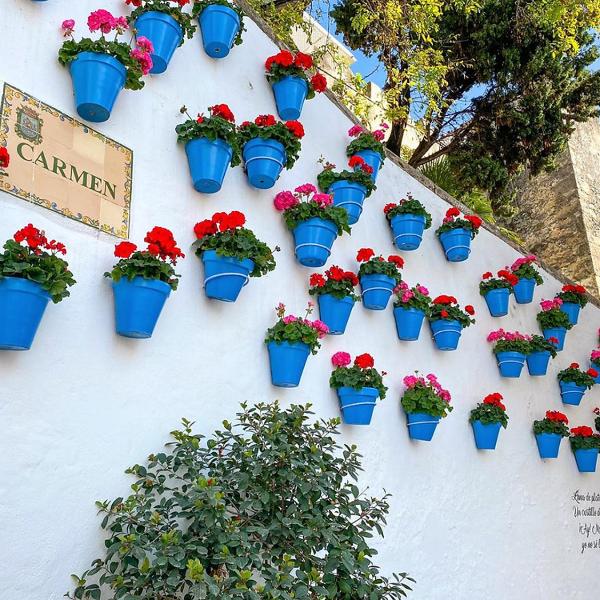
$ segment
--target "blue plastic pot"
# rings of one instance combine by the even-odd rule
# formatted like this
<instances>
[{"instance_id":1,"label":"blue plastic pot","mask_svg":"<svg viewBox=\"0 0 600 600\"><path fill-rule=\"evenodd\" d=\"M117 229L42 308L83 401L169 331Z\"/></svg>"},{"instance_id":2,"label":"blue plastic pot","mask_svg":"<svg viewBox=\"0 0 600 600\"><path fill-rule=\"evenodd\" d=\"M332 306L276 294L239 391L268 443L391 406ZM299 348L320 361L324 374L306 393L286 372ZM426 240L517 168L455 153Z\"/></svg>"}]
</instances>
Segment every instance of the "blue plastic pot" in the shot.
<instances>
[{"instance_id":1,"label":"blue plastic pot","mask_svg":"<svg viewBox=\"0 0 600 600\"><path fill-rule=\"evenodd\" d=\"M272 84L272 87L275 99L278 114L282 120L296 120L300 117L302 110L308 91L308 84L306 80L300 77L291 76L287 76Z\"/></svg>"},{"instance_id":2,"label":"blue plastic pot","mask_svg":"<svg viewBox=\"0 0 600 600\"><path fill-rule=\"evenodd\" d=\"M378 173L383 163L383 159L379 153L372 150L367 149L359 151L355 155L360 157L364 160L366 164L370 166L374 170L370 176L374 183L377 179Z\"/></svg>"},{"instance_id":3,"label":"blue plastic pot","mask_svg":"<svg viewBox=\"0 0 600 600\"><path fill-rule=\"evenodd\" d=\"M481 421L477 420L471 423L477 449L484 450L495 450L501 426L500 423L483 424Z\"/></svg>"},{"instance_id":4,"label":"blue plastic pot","mask_svg":"<svg viewBox=\"0 0 600 600\"><path fill-rule=\"evenodd\" d=\"M122 336L132 338L150 338L153 332L164 305L171 292L171 287L165 282L158 280L136 277L130 281L125 277L112 284L114 296L116 332Z\"/></svg>"},{"instance_id":5,"label":"blue plastic pot","mask_svg":"<svg viewBox=\"0 0 600 600\"><path fill-rule=\"evenodd\" d=\"M382 274L368 274L360 276L360 282L362 293L363 306L370 310L384 310L387 306L389 300L396 285L396 280Z\"/></svg>"},{"instance_id":6,"label":"blue plastic pot","mask_svg":"<svg viewBox=\"0 0 600 600\"><path fill-rule=\"evenodd\" d=\"M351 181L341 180L332 184L329 188L328 193L332 194L333 198L333 205L338 206L345 209L348 215L349 225L353 225L358 221L363 209L363 203L365 199L367 190L363 185Z\"/></svg>"},{"instance_id":7,"label":"blue plastic pot","mask_svg":"<svg viewBox=\"0 0 600 600\"><path fill-rule=\"evenodd\" d=\"M343 422L352 425L370 425L373 412L379 392L376 388L366 387L360 389L356 389L349 387L339 387L337 391L341 409Z\"/></svg>"},{"instance_id":8,"label":"blue plastic pot","mask_svg":"<svg viewBox=\"0 0 600 600\"><path fill-rule=\"evenodd\" d=\"M72 79L77 113L84 119L93 122L103 122L109 119L113 107L119 93L123 89L127 72L123 64L115 58L109 55L93 52L80 52L70 64L70 71Z\"/></svg>"},{"instance_id":9,"label":"blue plastic pot","mask_svg":"<svg viewBox=\"0 0 600 600\"><path fill-rule=\"evenodd\" d=\"M558 457L562 437L558 434L543 433L535 435L540 458L545 459L553 459Z\"/></svg>"},{"instance_id":10,"label":"blue plastic pot","mask_svg":"<svg viewBox=\"0 0 600 600\"><path fill-rule=\"evenodd\" d=\"M320 294L318 300L320 319L329 327L329 333L333 335L340 335L344 333L352 310L355 302L351 296L347 296L343 298L338 298L330 294Z\"/></svg>"},{"instance_id":11,"label":"blue plastic pot","mask_svg":"<svg viewBox=\"0 0 600 600\"><path fill-rule=\"evenodd\" d=\"M439 239L445 253L446 258L450 262L461 262L467 260L471 251L470 247L472 238L470 231L462 228L459 228L444 232L439 235Z\"/></svg>"},{"instance_id":12,"label":"blue plastic pot","mask_svg":"<svg viewBox=\"0 0 600 600\"><path fill-rule=\"evenodd\" d=\"M454 320L440 319L435 321L430 321L430 326L435 344L438 349L444 351L452 351L457 349L462 330L461 322Z\"/></svg>"},{"instance_id":13,"label":"blue plastic pot","mask_svg":"<svg viewBox=\"0 0 600 600\"><path fill-rule=\"evenodd\" d=\"M407 415L407 420L409 436L412 439L424 441L431 441L433 435L440 420L440 417L436 417L426 413L412 413Z\"/></svg>"},{"instance_id":14,"label":"blue plastic pot","mask_svg":"<svg viewBox=\"0 0 600 600\"><path fill-rule=\"evenodd\" d=\"M531 376L542 376L546 375L551 355L549 351L541 351L528 354L526 360L530 377Z\"/></svg>"},{"instance_id":15,"label":"blue plastic pot","mask_svg":"<svg viewBox=\"0 0 600 600\"><path fill-rule=\"evenodd\" d=\"M254 262L249 259L240 260L230 257L222 256L213 250L207 250L202 255L202 259L204 266L204 289L207 297L227 302L235 302L241 290L248 282L250 274L254 268Z\"/></svg>"},{"instance_id":16,"label":"blue plastic pot","mask_svg":"<svg viewBox=\"0 0 600 600\"><path fill-rule=\"evenodd\" d=\"M207 193L214 193L220 190L232 157L232 148L228 143L221 139L210 140L205 137L188 141L185 145L189 168L194 187L198 192Z\"/></svg>"},{"instance_id":17,"label":"blue plastic pot","mask_svg":"<svg viewBox=\"0 0 600 600\"><path fill-rule=\"evenodd\" d=\"M547 340L553 337L554 338L558 339L558 344L555 346L558 351L563 351L567 329L563 327L557 327L553 328L543 329L543 337Z\"/></svg>"},{"instance_id":18,"label":"blue plastic pot","mask_svg":"<svg viewBox=\"0 0 600 600\"><path fill-rule=\"evenodd\" d=\"M226 6L214 4L206 7L199 16L199 23L203 41L203 46L206 53L213 58L223 58L228 55L232 47L240 29L241 24L239 15L236 11Z\"/></svg>"},{"instance_id":19,"label":"blue plastic pot","mask_svg":"<svg viewBox=\"0 0 600 600\"><path fill-rule=\"evenodd\" d=\"M298 387L310 350L307 344L300 342L289 343L285 342L278 343L270 341L267 345L269 355L272 385L280 387Z\"/></svg>"},{"instance_id":20,"label":"blue plastic pot","mask_svg":"<svg viewBox=\"0 0 600 600\"><path fill-rule=\"evenodd\" d=\"M154 74L162 73L166 70L171 59L176 49L181 43L183 39L183 30L177 21L172 17L166 13L155 11L149 11L142 14L135 22L136 35L148 38L153 43L154 51L151 55L153 66L150 72Z\"/></svg>"},{"instance_id":21,"label":"blue plastic pot","mask_svg":"<svg viewBox=\"0 0 600 600\"><path fill-rule=\"evenodd\" d=\"M500 288L488 291L484 296L487 305L491 316L498 317L507 316L508 311L510 292L509 288Z\"/></svg>"},{"instance_id":22,"label":"blue plastic pot","mask_svg":"<svg viewBox=\"0 0 600 600\"><path fill-rule=\"evenodd\" d=\"M420 334L421 329L425 314L423 311L415 308L411 308L395 307L393 312L395 320L398 338L403 341L414 341L418 339Z\"/></svg>"},{"instance_id":23,"label":"blue plastic pot","mask_svg":"<svg viewBox=\"0 0 600 600\"><path fill-rule=\"evenodd\" d=\"M595 379L594 377L594 381L596 384L600 384L600 366L592 362L590 362L590 368L591 368L597 371L599 374Z\"/></svg>"},{"instance_id":24,"label":"blue plastic pot","mask_svg":"<svg viewBox=\"0 0 600 600\"><path fill-rule=\"evenodd\" d=\"M496 357L501 377L516 378L520 377L526 359L526 355L519 352L508 351L506 352L500 352L496 353Z\"/></svg>"},{"instance_id":25,"label":"blue plastic pot","mask_svg":"<svg viewBox=\"0 0 600 600\"><path fill-rule=\"evenodd\" d=\"M416 250L420 246L425 228L426 219L423 215L405 214L393 216L390 222L393 234L394 242L397 248L401 250L408 251Z\"/></svg>"},{"instance_id":26,"label":"blue plastic pot","mask_svg":"<svg viewBox=\"0 0 600 600\"><path fill-rule=\"evenodd\" d=\"M22 278L10 277L1 277L0 282L0 350L29 350L31 346L47 305L51 297L39 284Z\"/></svg>"},{"instance_id":27,"label":"blue plastic pot","mask_svg":"<svg viewBox=\"0 0 600 600\"><path fill-rule=\"evenodd\" d=\"M572 382L568 382L560 381L559 384L560 386L561 396L563 404L578 406L580 403L586 390L586 386L579 386Z\"/></svg>"},{"instance_id":28,"label":"blue plastic pot","mask_svg":"<svg viewBox=\"0 0 600 600\"><path fill-rule=\"evenodd\" d=\"M560 310L568 316L570 324L575 325L577 324L581 307L578 303L565 302L561 305Z\"/></svg>"},{"instance_id":29,"label":"blue plastic pot","mask_svg":"<svg viewBox=\"0 0 600 600\"><path fill-rule=\"evenodd\" d=\"M518 283L513 286L514 295L517 303L522 304L527 304L532 302L533 300L536 283L534 279L524 278L519 278Z\"/></svg>"},{"instance_id":30,"label":"blue plastic pot","mask_svg":"<svg viewBox=\"0 0 600 600\"><path fill-rule=\"evenodd\" d=\"M269 139L255 138L248 141L243 148L243 156L245 163L249 183L254 187L260 189L268 189L272 187L279 177L283 168L286 163L286 153L283 145L275 139Z\"/></svg>"},{"instance_id":31,"label":"blue plastic pot","mask_svg":"<svg viewBox=\"0 0 600 600\"><path fill-rule=\"evenodd\" d=\"M581 449L573 451L574 453L579 472L595 472L597 463L598 455L599 452L598 449Z\"/></svg>"},{"instance_id":32,"label":"blue plastic pot","mask_svg":"<svg viewBox=\"0 0 600 600\"><path fill-rule=\"evenodd\" d=\"M338 233L337 227L333 222L318 218L312 218L308 220L301 222L293 231L295 243L295 254L297 259L303 266L310 267L319 267L324 265L330 256L333 243L337 237Z\"/></svg>"}]
</instances>

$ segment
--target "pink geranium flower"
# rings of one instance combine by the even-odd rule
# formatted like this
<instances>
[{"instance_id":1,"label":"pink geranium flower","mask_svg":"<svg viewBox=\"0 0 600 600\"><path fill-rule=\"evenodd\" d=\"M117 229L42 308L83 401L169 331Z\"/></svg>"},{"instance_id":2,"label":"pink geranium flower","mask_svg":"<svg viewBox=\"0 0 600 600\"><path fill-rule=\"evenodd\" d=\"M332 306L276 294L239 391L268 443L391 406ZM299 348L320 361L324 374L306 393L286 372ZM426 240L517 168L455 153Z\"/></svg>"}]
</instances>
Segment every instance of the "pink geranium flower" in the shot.
<instances>
[{"instance_id":1,"label":"pink geranium flower","mask_svg":"<svg viewBox=\"0 0 600 600\"><path fill-rule=\"evenodd\" d=\"M62 30L63 28L64 36L66 37L71 36L73 32L75 27L75 21L72 19L67 19L69 20L64 20L61 26Z\"/></svg>"},{"instance_id":2,"label":"pink geranium flower","mask_svg":"<svg viewBox=\"0 0 600 600\"><path fill-rule=\"evenodd\" d=\"M351 362L351 355L348 353L340 351L341 352L337 352L333 355L331 360L333 365L337 367L343 367L348 366Z\"/></svg>"},{"instance_id":3,"label":"pink geranium flower","mask_svg":"<svg viewBox=\"0 0 600 600\"><path fill-rule=\"evenodd\" d=\"M274 205L277 211L284 211L294 206L299 202L292 192L288 191L282 191L277 194L274 199Z\"/></svg>"},{"instance_id":4,"label":"pink geranium flower","mask_svg":"<svg viewBox=\"0 0 600 600\"><path fill-rule=\"evenodd\" d=\"M90 31L93 32L100 30L103 34L110 33L116 26L116 19L110 12L104 9L100 9L92 12L89 16L87 22Z\"/></svg>"},{"instance_id":5,"label":"pink geranium flower","mask_svg":"<svg viewBox=\"0 0 600 600\"><path fill-rule=\"evenodd\" d=\"M300 194L305 195L315 194L317 191L317 189L313 184L307 183L297 187L294 191Z\"/></svg>"},{"instance_id":6,"label":"pink geranium flower","mask_svg":"<svg viewBox=\"0 0 600 600\"><path fill-rule=\"evenodd\" d=\"M144 51L149 53L153 53L154 52L154 48L153 43L149 39L144 36L139 36L137 39L136 44L140 49Z\"/></svg>"},{"instance_id":7,"label":"pink geranium flower","mask_svg":"<svg viewBox=\"0 0 600 600\"><path fill-rule=\"evenodd\" d=\"M352 126L348 131L348 135L351 137L355 137L359 135L363 132L363 127L357 124L357 125Z\"/></svg>"}]
</instances>

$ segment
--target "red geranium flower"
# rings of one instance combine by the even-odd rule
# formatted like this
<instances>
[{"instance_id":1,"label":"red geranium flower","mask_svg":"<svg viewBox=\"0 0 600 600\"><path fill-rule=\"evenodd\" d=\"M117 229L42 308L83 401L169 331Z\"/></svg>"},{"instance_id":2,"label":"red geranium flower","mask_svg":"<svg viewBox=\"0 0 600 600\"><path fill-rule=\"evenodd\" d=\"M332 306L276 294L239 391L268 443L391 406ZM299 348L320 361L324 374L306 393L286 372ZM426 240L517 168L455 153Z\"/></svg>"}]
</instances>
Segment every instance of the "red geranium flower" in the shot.
<instances>
[{"instance_id":1,"label":"red geranium flower","mask_svg":"<svg viewBox=\"0 0 600 600\"><path fill-rule=\"evenodd\" d=\"M10 160L10 156L6 148L4 147L0 147L0 168L6 168L9 166Z\"/></svg>"},{"instance_id":2,"label":"red geranium flower","mask_svg":"<svg viewBox=\"0 0 600 600\"><path fill-rule=\"evenodd\" d=\"M457 302L456 298L452 296L446 295L440 295L433 300L433 304L443 305L448 304L456 304Z\"/></svg>"},{"instance_id":3,"label":"red geranium flower","mask_svg":"<svg viewBox=\"0 0 600 600\"><path fill-rule=\"evenodd\" d=\"M478 229L481 227L482 223L482 219L475 215L468 215L464 217L465 219L466 220L470 222L474 229Z\"/></svg>"},{"instance_id":4,"label":"red geranium flower","mask_svg":"<svg viewBox=\"0 0 600 600\"><path fill-rule=\"evenodd\" d=\"M201 239L207 235L214 235L217 231L217 224L209 219L207 219L197 223L194 227L194 232L197 238Z\"/></svg>"},{"instance_id":5,"label":"red geranium flower","mask_svg":"<svg viewBox=\"0 0 600 600\"><path fill-rule=\"evenodd\" d=\"M326 272L327 276L333 280L336 281L341 281L344 277L344 270L337 266L331 266Z\"/></svg>"},{"instance_id":6,"label":"red geranium flower","mask_svg":"<svg viewBox=\"0 0 600 600\"><path fill-rule=\"evenodd\" d=\"M275 63L285 67L291 66L294 62L294 57L292 53L286 50L281 50L279 53L270 57L266 60L265 65L267 71L270 71L273 63Z\"/></svg>"},{"instance_id":7,"label":"red geranium flower","mask_svg":"<svg viewBox=\"0 0 600 600\"><path fill-rule=\"evenodd\" d=\"M491 272L487 272L482 275L482 279L484 279L484 280L492 278L493 274Z\"/></svg>"},{"instance_id":8,"label":"red geranium flower","mask_svg":"<svg viewBox=\"0 0 600 600\"><path fill-rule=\"evenodd\" d=\"M365 162L363 158L357 155L354 155L349 159L348 164L351 168L360 167L365 164Z\"/></svg>"},{"instance_id":9,"label":"red geranium flower","mask_svg":"<svg viewBox=\"0 0 600 600\"><path fill-rule=\"evenodd\" d=\"M234 122L235 118L232 112L227 104L218 104L209 108L213 116L217 117L221 117L226 120L230 122Z\"/></svg>"},{"instance_id":10,"label":"red geranium flower","mask_svg":"<svg viewBox=\"0 0 600 600\"><path fill-rule=\"evenodd\" d=\"M568 419L565 414L562 413L558 411L547 411L546 414L546 418L551 421L562 422L563 422L568 425Z\"/></svg>"},{"instance_id":11,"label":"red geranium flower","mask_svg":"<svg viewBox=\"0 0 600 600\"><path fill-rule=\"evenodd\" d=\"M373 250L369 248L361 248L358 252L356 258L357 262L366 262L370 260L375 254Z\"/></svg>"},{"instance_id":12,"label":"red geranium flower","mask_svg":"<svg viewBox=\"0 0 600 600\"><path fill-rule=\"evenodd\" d=\"M386 214L391 210L397 206L395 203L389 203L384 206L383 212Z\"/></svg>"},{"instance_id":13,"label":"red geranium flower","mask_svg":"<svg viewBox=\"0 0 600 600\"><path fill-rule=\"evenodd\" d=\"M130 257L137 249L137 245L128 241L123 241L115 246L114 255L118 258L126 259Z\"/></svg>"},{"instance_id":14,"label":"red geranium flower","mask_svg":"<svg viewBox=\"0 0 600 600\"><path fill-rule=\"evenodd\" d=\"M440 313L440 316L443 318L447 318L449 315L448 311L444 309L442 309Z\"/></svg>"},{"instance_id":15,"label":"red geranium flower","mask_svg":"<svg viewBox=\"0 0 600 600\"><path fill-rule=\"evenodd\" d=\"M310 276L310 278L309 282L311 287L322 287L326 284L326 280L325 279L322 275L315 273Z\"/></svg>"},{"instance_id":16,"label":"red geranium flower","mask_svg":"<svg viewBox=\"0 0 600 600\"><path fill-rule=\"evenodd\" d=\"M475 311L473 306L471 305L466 305L464 308L465 312L467 312L471 316L475 314Z\"/></svg>"},{"instance_id":17,"label":"red geranium flower","mask_svg":"<svg viewBox=\"0 0 600 600\"><path fill-rule=\"evenodd\" d=\"M287 121L285 124L287 128L291 131L294 136L300 139L306 134L302 125L299 121L294 120L292 121Z\"/></svg>"},{"instance_id":18,"label":"red geranium flower","mask_svg":"<svg viewBox=\"0 0 600 600\"><path fill-rule=\"evenodd\" d=\"M459 209L455 207L450 207L446 212L446 217L452 218L457 217L461 214Z\"/></svg>"},{"instance_id":19,"label":"red geranium flower","mask_svg":"<svg viewBox=\"0 0 600 600\"><path fill-rule=\"evenodd\" d=\"M351 284L351 285L356 286L359 282L358 278L355 273L354 273L350 271L346 271L344 274L344 279L348 280Z\"/></svg>"},{"instance_id":20,"label":"red geranium flower","mask_svg":"<svg viewBox=\"0 0 600 600\"><path fill-rule=\"evenodd\" d=\"M310 80L311 85L315 92L322 93L327 87L327 81L325 77L320 73L316 73Z\"/></svg>"},{"instance_id":21,"label":"red geranium flower","mask_svg":"<svg viewBox=\"0 0 600 600\"><path fill-rule=\"evenodd\" d=\"M364 369L374 367L374 359L370 354L366 353L360 355L355 358L354 364L360 368Z\"/></svg>"},{"instance_id":22,"label":"red geranium flower","mask_svg":"<svg viewBox=\"0 0 600 600\"><path fill-rule=\"evenodd\" d=\"M259 115L254 121L256 125L263 127L270 126L272 126L276 124L276 120L274 116L269 114L267 115Z\"/></svg>"},{"instance_id":23,"label":"red geranium flower","mask_svg":"<svg viewBox=\"0 0 600 600\"><path fill-rule=\"evenodd\" d=\"M579 364L575 362L574 362L570 364L569 368L574 369L579 369Z\"/></svg>"},{"instance_id":24,"label":"red geranium flower","mask_svg":"<svg viewBox=\"0 0 600 600\"><path fill-rule=\"evenodd\" d=\"M592 368L589 368L586 373L590 376L594 378L598 377L598 372L596 369Z\"/></svg>"},{"instance_id":25,"label":"red geranium flower","mask_svg":"<svg viewBox=\"0 0 600 600\"><path fill-rule=\"evenodd\" d=\"M396 267L400 269L403 268L404 264L404 260L400 256L394 255L390 255L387 260L392 263L396 265Z\"/></svg>"},{"instance_id":26,"label":"red geranium flower","mask_svg":"<svg viewBox=\"0 0 600 600\"><path fill-rule=\"evenodd\" d=\"M200 124L203 123L204 119L204 117L203 116L199 114L197 117L196 122Z\"/></svg>"},{"instance_id":27,"label":"red geranium flower","mask_svg":"<svg viewBox=\"0 0 600 600\"><path fill-rule=\"evenodd\" d=\"M587 426L578 426L580 427L572 428L571 430L571 434L575 436L590 437L592 436L594 432L593 431L591 427Z\"/></svg>"},{"instance_id":28,"label":"red geranium flower","mask_svg":"<svg viewBox=\"0 0 600 600\"><path fill-rule=\"evenodd\" d=\"M313 66L313 60L311 56L302 52L298 52L294 60L294 65L304 70L309 69Z\"/></svg>"}]
</instances>

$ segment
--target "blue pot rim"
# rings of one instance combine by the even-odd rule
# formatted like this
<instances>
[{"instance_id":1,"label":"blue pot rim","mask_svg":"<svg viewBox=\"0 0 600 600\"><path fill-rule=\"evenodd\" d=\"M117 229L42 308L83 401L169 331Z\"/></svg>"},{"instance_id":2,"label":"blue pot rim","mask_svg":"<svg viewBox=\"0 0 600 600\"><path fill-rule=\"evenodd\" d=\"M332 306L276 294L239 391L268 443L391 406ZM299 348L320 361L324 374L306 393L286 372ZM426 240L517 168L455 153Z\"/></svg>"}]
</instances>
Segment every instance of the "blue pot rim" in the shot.
<instances>
[{"instance_id":1,"label":"blue pot rim","mask_svg":"<svg viewBox=\"0 0 600 600\"><path fill-rule=\"evenodd\" d=\"M543 437L541 436L551 437L554 439L559 438L561 439L566 436L560 436L562 435L556 433L552 433L542 432L544 433L534 434L536 438Z\"/></svg>"},{"instance_id":2,"label":"blue pot rim","mask_svg":"<svg viewBox=\"0 0 600 600\"><path fill-rule=\"evenodd\" d=\"M474 426L477 422L480 426L485 427L492 427L500 429L503 425L499 422L488 423L484 424L480 419L477 419L473 421L472 420L471 425Z\"/></svg>"},{"instance_id":3,"label":"blue pot rim","mask_svg":"<svg viewBox=\"0 0 600 600\"><path fill-rule=\"evenodd\" d=\"M420 417L425 417L429 419L438 423L443 418L441 417L437 417L432 415L428 413L420 412L416 412L406 413L407 419L407 421L411 417L419 416Z\"/></svg>"},{"instance_id":4,"label":"blue pot rim","mask_svg":"<svg viewBox=\"0 0 600 600\"><path fill-rule=\"evenodd\" d=\"M447 326L451 326L455 327L458 326L458 329L462 330L463 328L459 321L458 320L450 319L437 319L433 321L431 319L429 322L431 327L437 326L436 325L436 323L443 323Z\"/></svg>"},{"instance_id":5,"label":"blue pot rim","mask_svg":"<svg viewBox=\"0 0 600 600\"><path fill-rule=\"evenodd\" d=\"M145 20L149 18L153 20L159 20L164 22L177 29L179 33L179 35L183 37L183 30L181 26L177 21L177 20L170 15L159 11L154 11L151 10L143 12L136 20L136 23L141 20Z\"/></svg>"},{"instance_id":6,"label":"blue pot rim","mask_svg":"<svg viewBox=\"0 0 600 600\"><path fill-rule=\"evenodd\" d=\"M293 342L283 341L279 342L272 340L267 343L267 347L280 346L292 348L305 349L308 353L310 350L309 345L303 342Z\"/></svg>"},{"instance_id":7,"label":"blue pot rim","mask_svg":"<svg viewBox=\"0 0 600 600\"><path fill-rule=\"evenodd\" d=\"M336 225L331 221L327 219L323 219L319 217L313 217L311 218L300 222L293 231L295 231L302 225L306 224L315 225L317 224L330 230L335 232L337 236L338 229Z\"/></svg>"},{"instance_id":8,"label":"blue pot rim","mask_svg":"<svg viewBox=\"0 0 600 600\"><path fill-rule=\"evenodd\" d=\"M381 280L389 282L391 282L395 285L395 279L383 274L373 273L371 274L365 274L360 276L359 278L360 280L367 279L368 281L377 280Z\"/></svg>"},{"instance_id":9,"label":"blue pot rim","mask_svg":"<svg viewBox=\"0 0 600 600\"><path fill-rule=\"evenodd\" d=\"M599 453L599 449L595 448L589 448L585 449L583 448L579 448L581 449L573 450L574 455L575 454L586 454Z\"/></svg>"},{"instance_id":10,"label":"blue pot rim","mask_svg":"<svg viewBox=\"0 0 600 600\"><path fill-rule=\"evenodd\" d=\"M307 91L308 89L308 82L304 78L296 76L288 75L287 75L272 84L273 87L278 84L285 81L289 81L293 80L295 82L301 82L304 86Z\"/></svg>"},{"instance_id":11,"label":"blue pot rim","mask_svg":"<svg viewBox=\"0 0 600 600\"><path fill-rule=\"evenodd\" d=\"M472 238L472 232L466 229L461 227L462 228L454 228L451 230L440 233L438 237L440 238L445 237L447 237L451 235L467 235Z\"/></svg>"},{"instance_id":12,"label":"blue pot rim","mask_svg":"<svg viewBox=\"0 0 600 600\"><path fill-rule=\"evenodd\" d=\"M342 298L338 298L334 296L335 295L328 293L324 293L326 294L318 294L318 300L323 297L328 297L333 299L334 301L349 304L354 304L355 302L354 298L350 296L346 296Z\"/></svg>"},{"instance_id":13,"label":"blue pot rim","mask_svg":"<svg viewBox=\"0 0 600 600\"><path fill-rule=\"evenodd\" d=\"M370 396L376 398L379 396L379 392L377 388L369 387L355 388L347 386L342 386L336 389L337 393L342 396L347 395L357 395L357 394Z\"/></svg>"},{"instance_id":14,"label":"blue pot rim","mask_svg":"<svg viewBox=\"0 0 600 600\"><path fill-rule=\"evenodd\" d=\"M168 296L171 291L171 287L169 284L158 279L148 279L141 276L137 276L130 280L123 276L119 281L112 281L112 287L115 288L121 285L143 288L149 288L163 293Z\"/></svg>"},{"instance_id":15,"label":"blue pot rim","mask_svg":"<svg viewBox=\"0 0 600 600\"><path fill-rule=\"evenodd\" d=\"M8 276L0 277L0 288L8 289L45 297L45 298L50 299L51 297L50 293L43 289L40 283L23 278Z\"/></svg>"},{"instance_id":16,"label":"blue pot rim","mask_svg":"<svg viewBox=\"0 0 600 600\"><path fill-rule=\"evenodd\" d=\"M550 351L546 350L540 350L542 351L537 351L527 354L527 357L537 356L540 355L547 356L551 356L551 355Z\"/></svg>"},{"instance_id":17,"label":"blue pot rim","mask_svg":"<svg viewBox=\"0 0 600 600\"><path fill-rule=\"evenodd\" d=\"M280 151L283 157L286 157L285 147L281 142L273 138L264 138L257 136L247 141L244 145L242 149L242 154L245 160L245 154L246 148L250 147L251 148L256 145L261 144L265 144ZM284 165L285 167L285 160Z\"/></svg>"},{"instance_id":18,"label":"blue pot rim","mask_svg":"<svg viewBox=\"0 0 600 600\"><path fill-rule=\"evenodd\" d=\"M250 258L239 259L232 257L218 254L216 250L207 250L202 253L202 262L208 261L223 262L235 264L241 266L245 268L249 271L253 270L255 263Z\"/></svg>"},{"instance_id":19,"label":"blue pot rim","mask_svg":"<svg viewBox=\"0 0 600 600\"><path fill-rule=\"evenodd\" d=\"M501 356L509 356L522 358L524 361L527 355L523 353L515 351L502 351L500 352L495 352L496 357Z\"/></svg>"},{"instance_id":20,"label":"blue pot rim","mask_svg":"<svg viewBox=\"0 0 600 600\"><path fill-rule=\"evenodd\" d=\"M505 295L503 294L510 295L511 291L511 289L509 288L497 288L495 289L490 290L483 295L486 296L493 294L498 295L498 294Z\"/></svg>"},{"instance_id":21,"label":"blue pot rim","mask_svg":"<svg viewBox=\"0 0 600 600\"><path fill-rule=\"evenodd\" d=\"M366 194L367 188L363 185L359 183L350 180L342 179L337 181L330 185L327 191L343 188L351 188L358 189Z\"/></svg>"},{"instance_id":22,"label":"blue pot rim","mask_svg":"<svg viewBox=\"0 0 600 600\"><path fill-rule=\"evenodd\" d=\"M578 385L573 382L571 382L559 381L559 385L561 389L564 388L568 388L579 391L585 391L587 390L586 386L582 386Z\"/></svg>"},{"instance_id":23,"label":"blue pot rim","mask_svg":"<svg viewBox=\"0 0 600 600\"><path fill-rule=\"evenodd\" d=\"M405 221L406 220L417 220L425 224L426 220L425 216L412 213L403 213L394 216L390 219L390 223L393 225L394 221L399 220Z\"/></svg>"},{"instance_id":24,"label":"blue pot rim","mask_svg":"<svg viewBox=\"0 0 600 600\"><path fill-rule=\"evenodd\" d=\"M103 53L84 51L83 52L79 52L70 64L70 69L72 72L72 67L80 60L92 62L98 62L108 64L112 66L119 71L124 79L126 78L127 70L125 66L117 59L111 55Z\"/></svg>"},{"instance_id":25,"label":"blue pot rim","mask_svg":"<svg viewBox=\"0 0 600 600\"><path fill-rule=\"evenodd\" d=\"M398 306L397 308L396 305L393 309L394 312L398 311L399 312L415 314L419 314L423 316L424 318L425 314L423 310L412 307L405 308L405 307Z\"/></svg>"},{"instance_id":26,"label":"blue pot rim","mask_svg":"<svg viewBox=\"0 0 600 600\"><path fill-rule=\"evenodd\" d=\"M379 152L375 151L371 149L364 149L355 153L354 156L359 156L362 154L368 154L379 157L380 162L380 168L383 163L384 163L384 159Z\"/></svg>"},{"instance_id":27,"label":"blue pot rim","mask_svg":"<svg viewBox=\"0 0 600 600\"><path fill-rule=\"evenodd\" d=\"M223 146L231 152L232 152L231 145L226 141L220 138L216 138L215 140L210 140L205 136L201 136L187 141L185 144L186 149L192 143L204 140L212 145Z\"/></svg>"},{"instance_id":28,"label":"blue pot rim","mask_svg":"<svg viewBox=\"0 0 600 600\"><path fill-rule=\"evenodd\" d=\"M222 12L234 17L240 25L241 21L239 14L233 9L227 6L219 4L211 4L202 10L202 11L198 16L198 21L205 12Z\"/></svg>"}]
</instances>

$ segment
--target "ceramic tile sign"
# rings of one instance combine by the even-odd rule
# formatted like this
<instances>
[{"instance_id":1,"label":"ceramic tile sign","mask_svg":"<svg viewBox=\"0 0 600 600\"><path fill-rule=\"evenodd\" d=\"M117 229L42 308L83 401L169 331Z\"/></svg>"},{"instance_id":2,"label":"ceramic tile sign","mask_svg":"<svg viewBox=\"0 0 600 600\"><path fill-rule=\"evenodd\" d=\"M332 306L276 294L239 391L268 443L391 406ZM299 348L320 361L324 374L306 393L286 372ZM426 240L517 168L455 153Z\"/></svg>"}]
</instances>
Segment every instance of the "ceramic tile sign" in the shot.
<instances>
[{"instance_id":1,"label":"ceramic tile sign","mask_svg":"<svg viewBox=\"0 0 600 600\"><path fill-rule=\"evenodd\" d=\"M6 146L11 157L10 168L0 172L0 189L22 199L56 212L113 236L121 238L128 238L130 216L133 154L131 150L92 129L87 125L59 111L5 82L0 110L0 146Z\"/></svg>"}]
</instances>

